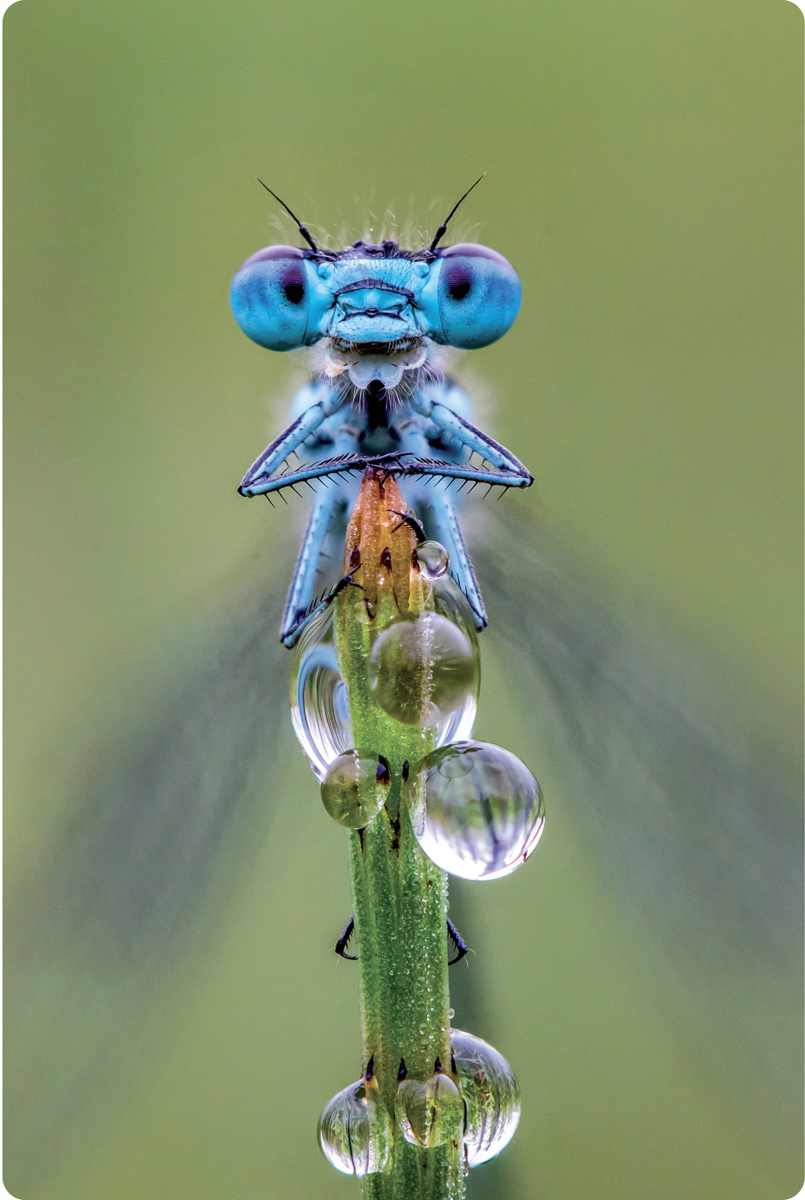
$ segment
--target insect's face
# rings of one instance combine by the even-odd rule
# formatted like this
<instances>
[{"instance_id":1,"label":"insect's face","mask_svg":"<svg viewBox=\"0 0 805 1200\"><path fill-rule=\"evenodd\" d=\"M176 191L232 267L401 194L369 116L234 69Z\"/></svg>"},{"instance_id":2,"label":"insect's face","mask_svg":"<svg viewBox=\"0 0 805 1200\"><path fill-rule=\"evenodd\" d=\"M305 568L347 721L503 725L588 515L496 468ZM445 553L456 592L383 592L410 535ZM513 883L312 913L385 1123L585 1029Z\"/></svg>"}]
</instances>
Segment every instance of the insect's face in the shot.
<instances>
[{"instance_id":1,"label":"insect's face","mask_svg":"<svg viewBox=\"0 0 805 1200\"><path fill-rule=\"evenodd\" d=\"M347 370L356 386L364 387L375 377L392 388L403 373L424 363L429 342L469 349L488 345L506 333L519 311L521 290L518 277L506 258L483 246L469 243L431 252L413 253L399 250L393 241L370 247L360 242L339 254L305 251L288 246L270 246L247 259L232 281L231 302L237 322L252 340L270 349L284 350L313 345L326 338L327 372L335 375Z\"/></svg>"}]
</instances>

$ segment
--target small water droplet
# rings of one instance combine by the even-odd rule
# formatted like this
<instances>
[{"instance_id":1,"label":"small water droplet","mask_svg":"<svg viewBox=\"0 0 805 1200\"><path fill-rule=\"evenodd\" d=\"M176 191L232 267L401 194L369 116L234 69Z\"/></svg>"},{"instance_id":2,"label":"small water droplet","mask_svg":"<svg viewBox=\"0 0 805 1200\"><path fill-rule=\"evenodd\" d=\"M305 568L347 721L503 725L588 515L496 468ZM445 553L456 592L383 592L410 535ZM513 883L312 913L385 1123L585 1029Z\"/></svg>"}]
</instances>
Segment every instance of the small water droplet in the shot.
<instances>
[{"instance_id":1,"label":"small water droplet","mask_svg":"<svg viewBox=\"0 0 805 1200\"><path fill-rule=\"evenodd\" d=\"M453 1030L451 1043L454 1062L459 1078L459 1089L466 1105L464 1140L467 1166L473 1167L494 1157L507 1145L516 1130L520 1115L520 1095L517 1081L506 1060L490 1045L481 1039L460 1030Z\"/></svg>"},{"instance_id":2,"label":"small water droplet","mask_svg":"<svg viewBox=\"0 0 805 1200\"><path fill-rule=\"evenodd\" d=\"M464 741L440 748L427 755L410 775L403 792L410 809L414 832L424 853L441 869L465 879L488 880L506 876L527 859L537 845L545 823L541 789L531 773L516 756L497 746L477 741Z\"/></svg>"},{"instance_id":3,"label":"small water droplet","mask_svg":"<svg viewBox=\"0 0 805 1200\"><path fill-rule=\"evenodd\" d=\"M319 1121L318 1134L320 1146L325 1156L334 1167L345 1174L361 1176L382 1171L388 1161L391 1141L391 1125L388 1113L382 1101L375 1081L362 1079L337 1093L326 1106Z\"/></svg>"},{"instance_id":4,"label":"small water droplet","mask_svg":"<svg viewBox=\"0 0 805 1200\"><path fill-rule=\"evenodd\" d=\"M422 575L428 580L432 581L445 575L449 565L449 555L444 546L437 542L428 540L419 544L415 551Z\"/></svg>"},{"instance_id":5,"label":"small water droplet","mask_svg":"<svg viewBox=\"0 0 805 1200\"><path fill-rule=\"evenodd\" d=\"M455 1012L453 1008L449 1008L447 1011L447 1016L449 1020L452 1020L455 1016Z\"/></svg>"},{"instance_id":6,"label":"small water droplet","mask_svg":"<svg viewBox=\"0 0 805 1200\"><path fill-rule=\"evenodd\" d=\"M405 1139L412 1144L429 1147L440 1145L456 1135L461 1128L464 1114L464 1103L457 1087L449 1076L438 1071L429 1079L423 1082L408 1077L399 1084L397 1093L400 1115L400 1123Z\"/></svg>"},{"instance_id":7,"label":"small water droplet","mask_svg":"<svg viewBox=\"0 0 805 1200\"><path fill-rule=\"evenodd\" d=\"M365 827L375 818L385 802L391 778L387 760L373 755L360 755L353 749L338 756L331 764L321 785L321 796L325 809L334 820L345 827L356 829Z\"/></svg>"},{"instance_id":8,"label":"small water droplet","mask_svg":"<svg viewBox=\"0 0 805 1200\"><path fill-rule=\"evenodd\" d=\"M331 763L353 744L346 687L338 667L334 643L334 607L330 606L304 629L296 648L291 683L291 719L297 738L315 774L323 781Z\"/></svg>"}]
</instances>

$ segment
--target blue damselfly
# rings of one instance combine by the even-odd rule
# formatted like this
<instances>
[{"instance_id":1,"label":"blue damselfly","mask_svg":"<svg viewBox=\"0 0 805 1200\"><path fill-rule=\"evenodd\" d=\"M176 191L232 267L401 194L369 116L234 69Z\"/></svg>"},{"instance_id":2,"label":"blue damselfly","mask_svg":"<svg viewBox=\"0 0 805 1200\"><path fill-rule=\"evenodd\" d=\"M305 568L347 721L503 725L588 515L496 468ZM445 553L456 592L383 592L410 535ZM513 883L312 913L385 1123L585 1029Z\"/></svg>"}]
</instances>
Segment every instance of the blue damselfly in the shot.
<instances>
[{"instance_id":1,"label":"blue damselfly","mask_svg":"<svg viewBox=\"0 0 805 1200\"><path fill-rule=\"evenodd\" d=\"M695 1013L708 1037L719 1022L717 977L728 972L742 995L722 1036L746 1049L746 1074L781 1122L796 1103L800 1074L775 1026L778 997L790 996L799 952L801 843L793 773L785 762L769 761L751 736L751 721L720 710L729 694L696 660L639 620L630 619L557 542L513 512L505 518L489 505L472 514L465 530L481 584L479 589L447 484L524 487L532 478L515 457L471 424L467 397L439 364L439 339L480 346L491 331L447 334L444 321L471 296L476 270L483 289L500 292L494 337L516 316L519 293L512 267L492 251L464 244L440 251L438 233L428 248L401 252L394 243L358 243L345 251L273 246L247 260L235 280L236 311L248 333L276 349L319 342L327 313L343 324L318 352L315 377L294 399L293 423L255 463L240 486L243 494L270 494L321 480L281 622L282 641L292 646L317 598L338 576L338 547L360 468L383 460L401 479L427 531L448 547L455 573L489 639L501 648L515 705L532 713L567 782L568 810L590 836L593 852L637 924L645 928L679 994L682 1013ZM277 639L286 569L272 562L251 577L248 594L165 700L145 717L134 748L115 753L88 784L78 814L58 846L20 933L18 1002L31 1024L31 1041L18 1067L33 1097L19 1124L31 1154L61 1123L119 1030L155 998L250 835L252 815L266 805L265 777L274 770L287 708L284 686L288 656ZM86 1030L87 1053L43 1081L30 1065L71 1021ZM31 1002L43 964L64 956L81 964L57 996L45 997L42 1015ZM254 300L272 292L285 308L281 338L261 324ZM99 975L108 982L103 1019L81 1026Z\"/></svg>"}]
</instances>

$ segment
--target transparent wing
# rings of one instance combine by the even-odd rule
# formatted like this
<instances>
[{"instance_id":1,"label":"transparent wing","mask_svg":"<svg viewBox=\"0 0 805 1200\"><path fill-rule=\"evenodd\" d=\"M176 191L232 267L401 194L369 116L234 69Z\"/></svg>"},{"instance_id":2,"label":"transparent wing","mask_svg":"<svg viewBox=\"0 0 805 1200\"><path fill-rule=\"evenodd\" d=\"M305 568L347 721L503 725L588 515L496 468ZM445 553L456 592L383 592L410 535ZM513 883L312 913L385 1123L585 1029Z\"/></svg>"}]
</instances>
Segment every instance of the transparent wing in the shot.
<instances>
[{"instance_id":1,"label":"transparent wing","mask_svg":"<svg viewBox=\"0 0 805 1200\"><path fill-rule=\"evenodd\" d=\"M252 848L264 843L274 807L272 788L282 747L291 743L287 693L288 652L279 644L277 631L289 566L265 565L241 583L226 611L199 624L177 656L176 677L152 696L136 727L111 740L67 808L71 815L34 880L8 902L6 950L6 1162L29 1183L62 1145L69 1147L73 1121L103 1100L122 1057L135 1051L145 1017L191 962L235 878L244 870Z\"/></svg>"},{"instance_id":2,"label":"transparent wing","mask_svg":"<svg viewBox=\"0 0 805 1200\"><path fill-rule=\"evenodd\" d=\"M801 802L802 772L798 753L770 745L730 669L629 610L549 535L512 516L505 520L486 509L471 548L489 611L489 638L505 656L516 704L524 705L562 781L563 800L610 892L616 892L624 916L657 957L658 989L686 1014L679 1023L697 1027L701 1039L743 1064L746 1081L762 1099L771 1121L799 1126L802 1088L801 1032L803 828Z\"/></svg>"},{"instance_id":3,"label":"transparent wing","mask_svg":"<svg viewBox=\"0 0 805 1200\"><path fill-rule=\"evenodd\" d=\"M705 1034L739 1041L753 1086L763 1089L773 1118L796 1109L801 1086L800 1057L790 1049L800 1026L789 1018L802 976L801 825L796 767L756 740L751 715L739 714L728 672L718 673L623 608L555 540L513 517L503 520L487 505L471 547L491 619L483 653L498 647L512 676L512 704L527 706L566 783L564 797L609 890L620 895L624 916L656 951L663 977L658 985ZM276 637L289 563L265 568L239 592L227 616L200 631L182 673L151 706L136 731L113 745L74 804L75 817L26 895L13 898L7 973L8 1160L39 1163L67 1132L79 1101L98 1097L122 1045L201 944L223 893L268 833L279 746L290 744L286 679L291 661ZM481 1012L479 973L454 971L457 1017ZM458 886L450 913L472 945L472 912L482 899ZM502 1198L507 1189L505 1164L469 1180L479 1197L482 1175ZM737 1003L725 1017L719 980L736 982ZM517 970L546 970L524 954Z\"/></svg>"},{"instance_id":4,"label":"transparent wing","mask_svg":"<svg viewBox=\"0 0 805 1200\"><path fill-rule=\"evenodd\" d=\"M534 719L545 724L600 854L612 859L612 876L634 901L633 891L643 897L638 907L672 952L737 965L750 959L764 969L787 963L801 924L802 831L799 768L754 734L728 668L703 657L632 612L581 567L555 539L512 518L494 521L494 513L484 517L485 538L473 541L473 556L490 602L490 640L505 644L512 666L522 674L521 686L538 698Z\"/></svg>"}]
</instances>

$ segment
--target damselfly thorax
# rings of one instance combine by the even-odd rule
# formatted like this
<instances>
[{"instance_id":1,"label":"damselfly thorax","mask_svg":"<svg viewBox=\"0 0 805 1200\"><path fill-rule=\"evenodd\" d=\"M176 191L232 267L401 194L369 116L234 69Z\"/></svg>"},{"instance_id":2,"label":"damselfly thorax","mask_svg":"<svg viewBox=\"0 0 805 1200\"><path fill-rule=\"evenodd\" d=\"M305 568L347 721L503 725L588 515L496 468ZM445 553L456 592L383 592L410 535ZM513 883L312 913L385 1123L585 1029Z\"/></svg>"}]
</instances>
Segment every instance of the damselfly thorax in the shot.
<instances>
[{"instance_id":1,"label":"damselfly thorax","mask_svg":"<svg viewBox=\"0 0 805 1200\"><path fill-rule=\"evenodd\" d=\"M335 523L342 522L357 492L352 477L374 466L405 480L406 501L417 513L427 536L446 546L455 580L471 605L478 630L486 625L484 605L459 525L454 494L481 485L491 488L529 487L533 477L513 454L470 422L470 401L458 384L443 373L439 347L478 348L498 340L514 322L520 305L520 281L508 261L494 250L471 242L441 249L439 244L448 224L445 220L428 247L411 251L390 240L374 245L359 241L339 252L319 249L304 226L298 228L309 247L271 246L249 257L233 279L231 298L235 317L250 338L268 349L317 348L312 378L293 398L293 422L255 461L238 488L244 496L266 495L303 485L318 491L291 584L281 627L282 643L292 646L315 605L313 593L324 545Z\"/></svg>"}]
</instances>

